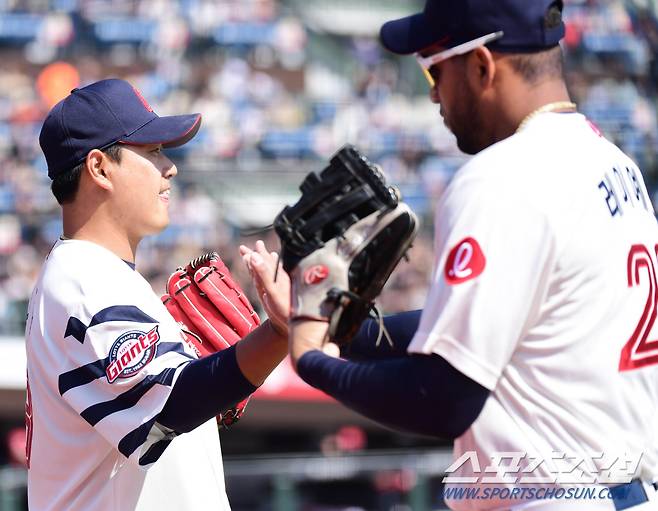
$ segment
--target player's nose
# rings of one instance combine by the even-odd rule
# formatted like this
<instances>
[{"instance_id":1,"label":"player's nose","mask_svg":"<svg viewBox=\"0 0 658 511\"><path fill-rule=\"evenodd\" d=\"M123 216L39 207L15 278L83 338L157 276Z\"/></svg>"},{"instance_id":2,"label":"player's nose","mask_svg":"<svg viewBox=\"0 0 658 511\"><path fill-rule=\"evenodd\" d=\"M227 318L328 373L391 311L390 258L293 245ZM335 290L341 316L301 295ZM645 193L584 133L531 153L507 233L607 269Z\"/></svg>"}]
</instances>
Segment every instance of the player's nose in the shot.
<instances>
[{"instance_id":1,"label":"player's nose","mask_svg":"<svg viewBox=\"0 0 658 511\"><path fill-rule=\"evenodd\" d=\"M163 160L162 164L163 164L161 172L164 178L169 179L177 175L178 171L176 165L165 155L163 155Z\"/></svg>"}]
</instances>

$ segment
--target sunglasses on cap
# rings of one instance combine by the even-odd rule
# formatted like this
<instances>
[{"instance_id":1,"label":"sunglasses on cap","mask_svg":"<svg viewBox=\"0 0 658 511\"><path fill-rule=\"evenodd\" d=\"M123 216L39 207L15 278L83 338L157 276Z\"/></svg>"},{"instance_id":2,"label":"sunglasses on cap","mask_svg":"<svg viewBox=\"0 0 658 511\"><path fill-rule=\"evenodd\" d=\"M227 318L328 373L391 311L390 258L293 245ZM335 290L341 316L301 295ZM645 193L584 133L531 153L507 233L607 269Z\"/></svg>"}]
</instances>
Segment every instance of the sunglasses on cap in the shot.
<instances>
[{"instance_id":1,"label":"sunglasses on cap","mask_svg":"<svg viewBox=\"0 0 658 511\"><path fill-rule=\"evenodd\" d=\"M419 53L415 53L416 59L420 66L423 73L431 88L435 87L435 82L430 72L431 67L441 62L456 56L466 54L474 50L479 47L484 46L500 38L504 35L503 31L498 31L486 35L445 50L438 52L428 56L423 56Z\"/></svg>"}]
</instances>

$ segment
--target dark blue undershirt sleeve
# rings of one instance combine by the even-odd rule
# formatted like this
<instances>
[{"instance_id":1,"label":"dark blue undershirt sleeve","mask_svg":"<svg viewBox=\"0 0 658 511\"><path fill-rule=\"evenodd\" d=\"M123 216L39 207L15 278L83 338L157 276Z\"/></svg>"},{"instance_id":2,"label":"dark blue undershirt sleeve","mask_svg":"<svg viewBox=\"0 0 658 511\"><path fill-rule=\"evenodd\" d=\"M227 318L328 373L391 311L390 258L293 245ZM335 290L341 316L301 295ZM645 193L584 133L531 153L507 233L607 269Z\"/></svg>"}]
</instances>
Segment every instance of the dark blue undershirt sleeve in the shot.
<instances>
[{"instance_id":1,"label":"dark blue undershirt sleeve","mask_svg":"<svg viewBox=\"0 0 658 511\"><path fill-rule=\"evenodd\" d=\"M298 373L303 380L333 397L351 409L386 426L417 434L453 439L463 434L479 415L489 394L488 390L459 372L440 356L415 354L399 358L369 362L356 362L332 358L316 350L305 353L298 362Z\"/></svg>"},{"instance_id":2,"label":"dark blue undershirt sleeve","mask_svg":"<svg viewBox=\"0 0 658 511\"><path fill-rule=\"evenodd\" d=\"M236 358L235 345L226 349L208 356L204 358L192 361L183 368L173 387L170 395L163 409L158 416L158 422L163 425L180 433L189 432L213 417L235 405L254 392L257 388L246 379L239 367Z\"/></svg>"},{"instance_id":3,"label":"dark blue undershirt sleeve","mask_svg":"<svg viewBox=\"0 0 658 511\"><path fill-rule=\"evenodd\" d=\"M386 338L382 337L377 347L377 339L380 328L378 322L372 318L365 321L357 334L350 343L341 348L341 357L353 360L374 360L399 357L405 356L409 345L419 325L422 310L415 310L384 317L384 324L394 345L390 345Z\"/></svg>"}]
</instances>

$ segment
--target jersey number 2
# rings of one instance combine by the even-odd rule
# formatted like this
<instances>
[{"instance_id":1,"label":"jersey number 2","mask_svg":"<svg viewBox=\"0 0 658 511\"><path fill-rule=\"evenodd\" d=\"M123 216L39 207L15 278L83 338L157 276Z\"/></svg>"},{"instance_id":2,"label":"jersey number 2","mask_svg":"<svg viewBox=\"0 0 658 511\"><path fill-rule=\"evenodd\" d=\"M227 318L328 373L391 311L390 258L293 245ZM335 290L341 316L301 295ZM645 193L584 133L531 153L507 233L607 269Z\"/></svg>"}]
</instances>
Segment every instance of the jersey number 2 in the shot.
<instances>
[{"instance_id":1,"label":"jersey number 2","mask_svg":"<svg viewBox=\"0 0 658 511\"><path fill-rule=\"evenodd\" d=\"M658 340L649 340L649 335L655 323L658 307L658 284L656 274L656 265L648 248L643 245L633 245L629 253L627 264L628 287L640 285L640 276L646 274L649 285L647 300L641 317L634 331L622 350L619 363L619 372L637 369L658 363ZM658 259L658 244L654 248L654 253Z\"/></svg>"}]
</instances>

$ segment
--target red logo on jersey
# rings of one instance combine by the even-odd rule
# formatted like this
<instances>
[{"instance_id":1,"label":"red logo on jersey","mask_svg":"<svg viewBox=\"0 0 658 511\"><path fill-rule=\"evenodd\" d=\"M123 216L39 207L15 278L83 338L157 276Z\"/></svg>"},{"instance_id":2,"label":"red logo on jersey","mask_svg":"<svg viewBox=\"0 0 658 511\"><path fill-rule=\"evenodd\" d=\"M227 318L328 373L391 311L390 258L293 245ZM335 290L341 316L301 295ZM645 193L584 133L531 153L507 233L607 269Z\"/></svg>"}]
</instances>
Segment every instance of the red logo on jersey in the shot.
<instances>
[{"instance_id":1,"label":"red logo on jersey","mask_svg":"<svg viewBox=\"0 0 658 511\"><path fill-rule=\"evenodd\" d=\"M309 268L305 271L303 276L305 284L310 285L314 285L319 283L326 279L329 275L329 270L327 266L323 265L316 265Z\"/></svg>"},{"instance_id":2,"label":"red logo on jersey","mask_svg":"<svg viewBox=\"0 0 658 511\"><path fill-rule=\"evenodd\" d=\"M149 112L153 112L153 109L143 96L139 90L134 87L133 88L133 89L136 95L140 100L144 106Z\"/></svg>"},{"instance_id":3,"label":"red logo on jersey","mask_svg":"<svg viewBox=\"0 0 658 511\"><path fill-rule=\"evenodd\" d=\"M477 241L470 237L463 240L454 247L450 252L447 259L444 273L447 282L452 285L462 283L479 276L484 270L486 264L486 260L481 248Z\"/></svg>"},{"instance_id":4,"label":"red logo on jersey","mask_svg":"<svg viewBox=\"0 0 658 511\"><path fill-rule=\"evenodd\" d=\"M109 359L109 364L106 370L106 375L109 383L113 383L118 378L128 378L136 374L152 361L155 356L160 337L157 324L153 329L146 333L139 331L132 331L122 334L113 344L110 350Z\"/></svg>"}]
</instances>

